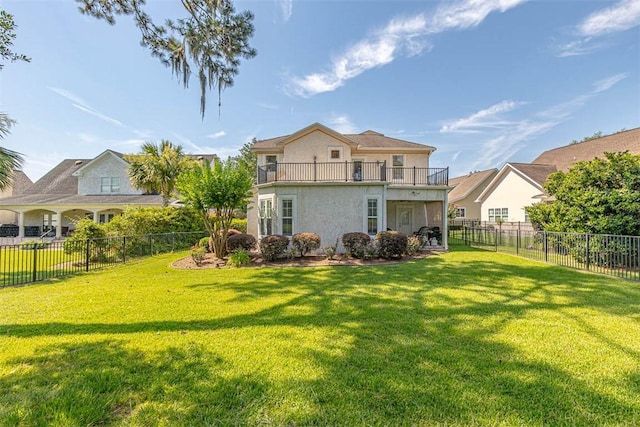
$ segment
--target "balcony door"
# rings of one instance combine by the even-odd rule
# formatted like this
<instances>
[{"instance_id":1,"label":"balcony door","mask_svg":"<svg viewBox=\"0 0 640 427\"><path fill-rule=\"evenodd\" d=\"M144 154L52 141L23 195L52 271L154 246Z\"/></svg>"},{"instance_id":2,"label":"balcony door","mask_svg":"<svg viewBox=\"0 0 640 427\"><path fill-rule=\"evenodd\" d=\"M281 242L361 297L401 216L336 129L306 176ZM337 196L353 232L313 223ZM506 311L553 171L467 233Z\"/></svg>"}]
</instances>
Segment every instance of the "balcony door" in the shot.
<instances>
[{"instance_id":1,"label":"balcony door","mask_svg":"<svg viewBox=\"0 0 640 427\"><path fill-rule=\"evenodd\" d=\"M396 210L396 230L410 236L413 231L413 207L407 206L398 206Z\"/></svg>"}]
</instances>

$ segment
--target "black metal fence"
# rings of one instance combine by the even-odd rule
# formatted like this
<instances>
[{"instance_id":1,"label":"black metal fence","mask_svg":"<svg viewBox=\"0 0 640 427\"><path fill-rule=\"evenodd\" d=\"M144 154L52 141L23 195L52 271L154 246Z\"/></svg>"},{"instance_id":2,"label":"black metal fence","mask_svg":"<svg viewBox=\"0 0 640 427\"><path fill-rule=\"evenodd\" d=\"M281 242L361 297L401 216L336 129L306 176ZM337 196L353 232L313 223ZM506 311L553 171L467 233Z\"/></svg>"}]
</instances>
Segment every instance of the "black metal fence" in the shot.
<instances>
[{"instance_id":1,"label":"black metal fence","mask_svg":"<svg viewBox=\"0 0 640 427\"><path fill-rule=\"evenodd\" d=\"M209 235L206 231L201 232L169 233L131 236L113 237L101 239L90 239L82 241L28 241L21 244L0 246L0 287L29 283L103 268L110 265L127 262L129 259L187 249L194 245L201 238Z\"/></svg>"},{"instance_id":2,"label":"black metal fence","mask_svg":"<svg viewBox=\"0 0 640 427\"><path fill-rule=\"evenodd\" d=\"M472 228L468 227L458 228L449 229L449 244L461 244L520 256L571 268L579 269L639 281L640 277L640 236L601 235L581 233L565 233L514 229L510 230L505 230L497 228L481 227Z\"/></svg>"},{"instance_id":3,"label":"black metal fence","mask_svg":"<svg viewBox=\"0 0 640 427\"><path fill-rule=\"evenodd\" d=\"M339 162L287 163L273 163L257 167L257 178L258 184L273 182L388 182L392 184L409 185L428 185L441 186L448 185L448 168L395 167L387 167L386 162L364 162L360 161L352 162Z\"/></svg>"}]
</instances>

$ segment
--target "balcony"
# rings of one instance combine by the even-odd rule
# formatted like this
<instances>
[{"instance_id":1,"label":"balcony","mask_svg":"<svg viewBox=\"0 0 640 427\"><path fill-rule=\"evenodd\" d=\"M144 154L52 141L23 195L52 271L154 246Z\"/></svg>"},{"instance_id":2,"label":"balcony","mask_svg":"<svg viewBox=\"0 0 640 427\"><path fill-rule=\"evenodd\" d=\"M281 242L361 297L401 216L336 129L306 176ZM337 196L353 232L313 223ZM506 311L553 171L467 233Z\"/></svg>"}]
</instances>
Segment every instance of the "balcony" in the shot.
<instances>
[{"instance_id":1,"label":"balcony","mask_svg":"<svg viewBox=\"0 0 640 427\"><path fill-rule=\"evenodd\" d=\"M323 183L337 182L384 182L396 185L414 186L418 185L441 186L448 186L448 168L393 167L387 167L386 162L367 162L358 161L354 162L323 162L301 163L273 163L257 167L257 184L280 182L292 183L313 182Z\"/></svg>"}]
</instances>

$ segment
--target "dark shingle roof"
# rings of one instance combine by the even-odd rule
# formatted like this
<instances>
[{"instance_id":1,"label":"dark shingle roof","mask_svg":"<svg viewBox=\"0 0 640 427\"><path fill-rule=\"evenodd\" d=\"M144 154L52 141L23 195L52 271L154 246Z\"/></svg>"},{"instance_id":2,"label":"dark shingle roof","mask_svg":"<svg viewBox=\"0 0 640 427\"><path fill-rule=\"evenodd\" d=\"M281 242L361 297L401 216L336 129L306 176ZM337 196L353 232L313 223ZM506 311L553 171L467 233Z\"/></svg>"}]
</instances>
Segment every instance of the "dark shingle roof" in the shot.
<instances>
[{"instance_id":1,"label":"dark shingle roof","mask_svg":"<svg viewBox=\"0 0 640 427\"><path fill-rule=\"evenodd\" d=\"M12 179L12 195L18 195L24 193L27 189L33 185L33 183L29 177L21 170L15 170Z\"/></svg>"},{"instance_id":2,"label":"dark shingle roof","mask_svg":"<svg viewBox=\"0 0 640 427\"><path fill-rule=\"evenodd\" d=\"M552 165L537 164L521 163L508 163L515 169L516 169L531 179L541 187L547 179L550 174L556 172L557 170L556 166Z\"/></svg>"},{"instance_id":3,"label":"dark shingle roof","mask_svg":"<svg viewBox=\"0 0 640 427\"><path fill-rule=\"evenodd\" d=\"M22 194L26 195L63 194L73 195L78 193L78 178L72 174L92 159L65 159L37 181Z\"/></svg>"},{"instance_id":4,"label":"dark shingle roof","mask_svg":"<svg viewBox=\"0 0 640 427\"><path fill-rule=\"evenodd\" d=\"M596 158L604 158L604 152L621 152L628 151L632 154L640 154L640 128L636 128L630 130L617 133L588 141L577 143L545 151L531 162L537 164L541 164L554 165L558 171L562 171L566 172L573 164L579 161L587 161Z\"/></svg>"},{"instance_id":5,"label":"dark shingle roof","mask_svg":"<svg viewBox=\"0 0 640 427\"><path fill-rule=\"evenodd\" d=\"M497 174L498 170L494 168L488 170L475 172L462 176L449 179L449 186L454 187L449 193L448 198L449 202L453 202L464 199L481 185L486 185L487 181Z\"/></svg>"}]
</instances>

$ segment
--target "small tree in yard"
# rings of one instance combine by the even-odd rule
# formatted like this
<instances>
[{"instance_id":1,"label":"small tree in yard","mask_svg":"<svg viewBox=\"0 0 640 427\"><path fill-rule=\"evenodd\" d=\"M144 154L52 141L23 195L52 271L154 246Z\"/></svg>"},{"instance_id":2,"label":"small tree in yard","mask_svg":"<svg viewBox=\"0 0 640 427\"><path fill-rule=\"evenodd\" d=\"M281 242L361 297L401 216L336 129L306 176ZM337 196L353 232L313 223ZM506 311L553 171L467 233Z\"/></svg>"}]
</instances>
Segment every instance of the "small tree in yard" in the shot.
<instances>
[{"instance_id":1,"label":"small tree in yard","mask_svg":"<svg viewBox=\"0 0 640 427\"><path fill-rule=\"evenodd\" d=\"M252 177L245 168L241 167L236 161L229 159L225 161L215 161L212 167L209 163L199 164L182 173L178 178L176 187L185 203L195 208L200 214L211 237L213 250L217 258L222 259L227 255L226 243L229 229L236 210L243 208L251 197Z\"/></svg>"}]
</instances>

